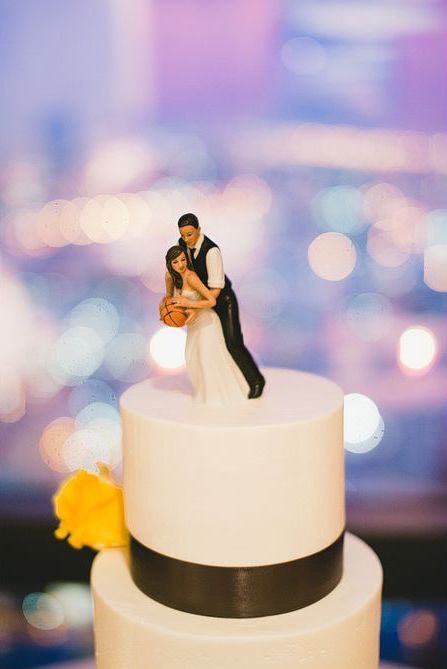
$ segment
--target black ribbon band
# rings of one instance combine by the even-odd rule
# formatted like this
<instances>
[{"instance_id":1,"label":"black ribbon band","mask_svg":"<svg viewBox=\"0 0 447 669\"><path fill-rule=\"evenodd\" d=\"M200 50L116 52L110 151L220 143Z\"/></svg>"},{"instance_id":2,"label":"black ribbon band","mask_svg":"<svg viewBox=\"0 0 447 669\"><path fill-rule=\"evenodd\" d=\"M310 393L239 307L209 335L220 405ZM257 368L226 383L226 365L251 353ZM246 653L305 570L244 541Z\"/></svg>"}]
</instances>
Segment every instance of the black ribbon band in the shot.
<instances>
[{"instance_id":1,"label":"black ribbon band","mask_svg":"<svg viewBox=\"0 0 447 669\"><path fill-rule=\"evenodd\" d=\"M288 562L262 566L236 567L213 566L188 562L160 554L146 547L131 536L130 547L130 568L133 581L142 592L153 599L172 608L191 613L216 617L239 618L259 617L280 614L299 609L319 601L334 589L341 579L343 570L343 532L335 542L317 553Z\"/></svg>"}]
</instances>

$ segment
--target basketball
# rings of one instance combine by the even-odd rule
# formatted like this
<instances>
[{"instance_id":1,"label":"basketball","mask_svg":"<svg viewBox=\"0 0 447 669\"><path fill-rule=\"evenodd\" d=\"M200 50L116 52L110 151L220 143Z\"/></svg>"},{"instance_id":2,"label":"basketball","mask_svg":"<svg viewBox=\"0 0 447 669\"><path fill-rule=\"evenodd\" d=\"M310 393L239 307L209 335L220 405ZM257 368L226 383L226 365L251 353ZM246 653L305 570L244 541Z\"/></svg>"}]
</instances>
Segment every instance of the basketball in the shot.
<instances>
[{"instance_id":1,"label":"basketball","mask_svg":"<svg viewBox=\"0 0 447 669\"><path fill-rule=\"evenodd\" d=\"M165 297L161 304L160 309L160 317L164 324L170 327L181 327L184 325L187 318L187 314L185 312L185 308L179 306L175 304L170 304Z\"/></svg>"}]
</instances>

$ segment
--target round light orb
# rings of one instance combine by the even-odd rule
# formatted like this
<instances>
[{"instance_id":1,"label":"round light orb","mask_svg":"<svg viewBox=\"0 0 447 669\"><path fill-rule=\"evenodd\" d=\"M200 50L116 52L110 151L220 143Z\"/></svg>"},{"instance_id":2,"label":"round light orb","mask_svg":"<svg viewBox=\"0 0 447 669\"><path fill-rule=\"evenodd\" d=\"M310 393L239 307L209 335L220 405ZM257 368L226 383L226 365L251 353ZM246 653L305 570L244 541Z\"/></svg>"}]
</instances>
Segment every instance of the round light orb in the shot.
<instances>
[{"instance_id":1,"label":"round light orb","mask_svg":"<svg viewBox=\"0 0 447 669\"><path fill-rule=\"evenodd\" d=\"M65 616L65 622L68 627L75 628L81 628L90 625L92 621L92 606L90 590L87 584L71 582L66 582L62 583L55 583L46 588L48 594L54 596L61 604L63 608Z\"/></svg>"},{"instance_id":2,"label":"round light orb","mask_svg":"<svg viewBox=\"0 0 447 669\"><path fill-rule=\"evenodd\" d=\"M363 216L362 207L362 202L363 198L361 192L356 188L349 186L337 186L325 189L319 192L312 202L312 211L320 228L324 230L330 230L346 234L355 234L363 230L368 224Z\"/></svg>"},{"instance_id":3,"label":"round light orb","mask_svg":"<svg viewBox=\"0 0 447 669\"><path fill-rule=\"evenodd\" d=\"M427 286L433 290L439 292L447 292L447 244L435 244L425 249L424 254L424 281Z\"/></svg>"},{"instance_id":4,"label":"round light orb","mask_svg":"<svg viewBox=\"0 0 447 669\"><path fill-rule=\"evenodd\" d=\"M85 469L88 471L98 473L97 461L102 462L108 465L112 469L118 465L121 459L120 453L117 449L117 443L116 432L111 434L116 438L110 440L110 431L106 429L101 429L101 426L88 424L88 427L80 429L73 433L65 442L63 451L64 459L70 471L75 471L79 469Z\"/></svg>"},{"instance_id":5,"label":"round light orb","mask_svg":"<svg viewBox=\"0 0 447 669\"><path fill-rule=\"evenodd\" d=\"M395 186L389 183L383 182L368 185L363 188L364 192L363 203L363 211L368 220L373 223L383 218L389 209L390 203L403 197L401 191Z\"/></svg>"},{"instance_id":6,"label":"round light orb","mask_svg":"<svg viewBox=\"0 0 447 669\"><path fill-rule=\"evenodd\" d=\"M106 244L120 239L124 236L129 224L129 215L125 203L116 196L106 195L99 195L90 199L88 203L83 207L80 217L80 224L83 231L91 241L101 244Z\"/></svg>"},{"instance_id":7,"label":"round light orb","mask_svg":"<svg viewBox=\"0 0 447 669\"><path fill-rule=\"evenodd\" d=\"M365 453L375 448L380 442L384 433L384 423L377 406L374 401L365 395L357 393L352 393L345 396L344 403L344 438L346 450L355 453Z\"/></svg>"},{"instance_id":8,"label":"round light orb","mask_svg":"<svg viewBox=\"0 0 447 669\"><path fill-rule=\"evenodd\" d=\"M108 300L96 297L86 299L72 309L69 316L68 320L70 327L80 326L88 327L95 331L105 343L111 340L117 332L119 327L119 315L115 306Z\"/></svg>"},{"instance_id":9,"label":"round light orb","mask_svg":"<svg viewBox=\"0 0 447 669\"><path fill-rule=\"evenodd\" d=\"M429 610L416 610L408 613L404 618L399 621L398 628L398 635L399 639L403 645L410 648L417 649L432 643L437 639L440 626L439 620L435 613Z\"/></svg>"},{"instance_id":10,"label":"round light orb","mask_svg":"<svg viewBox=\"0 0 447 669\"><path fill-rule=\"evenodd\" d=\"M321 234L312 241L308 249L308 259L310 266L316 275L323 279L330 281L339 281L344 279L351 274L355 267L356 263L357 255L355 247L352 241L346 236L338 232L327 232Z\"/></svg>"},{"instance_id":11,"label":"round light orb","mask_svg":"<svg viewBox=\"0 0 447 669\"><path fill-rule=\"evenodd\" d=\"M76 326L68 329L60 336L55 345L55 363L62 375L66 374L69 377L88 377L102 364L104 351L104 345L99 335L92 328L80 326Z\"/></svg>"},{"instance_id":12,"label":"round light orb","mask_svg":"<svg viewBox=\"0 0 447 669\"><path fill-rule=\"evenodd\" d=\"M70 417L60 417L49 424L45 429L39 441L39 451L43 461L51 469L58 472L66 472L70 471L64 458L64 445L67 439L74 433L76 428L74 420Z\"/></svg>"},{"instance_id":13,"label":"round light orb","mask_svg":"<svg viewBox=\"0 0 447 669\"><path fill-rule=\"evenodd\" d=\"M51 630L60 626L64 621L64 612L61 604L56 597L42 592L34 592L25 596L22 603L22 610L25 617L29 624L41 630Z\"/></svg>"},{"instance_id":14,"label":"round light orb","mask_svg":"<svg viewBox=\"0 0 447 669\"><path fill-rule=\"evenodd\" d=\"M112 468L116 467L122 460L121 438L122 436L120 415L118 409L113 406L100 402L94 402L82 409L77 415L75 421L79 428L89 430L88 435L92 431L96 431L99 441L93 440L97 444L102 442L106 446L108 453L108 462Z\"/></svg>"},{"instance_id":15,"label":"round light orb","mask_svg":"<svg viewBox=\"0 0 447 669\"><path fill-rule=\"evenodd\" d=\"M370 292L360 294L351 299L347 308L345 316L346 322L351 331L361 340L369 342L373 342L378 341L387 335L392 324L392 306L390 301L382 295Z\"/></svg>"},{"instance_id":16,"label":"round light orb","mask_svg":"<svg viewBox=\"0 0 447 669\"><path fill-rule=\"evenodd\" d=\"M59 200L54 200L45 204L40 211L36 221L37 229L37 233L43 243L50 247L56 248L65 246L68 242L62 231L61 224L66 210L69 216L73 207L72 203L66 200L61 199Z\"/></svg>"},{"instance_id":17,"label":"round light orb","mask_svg":"<svg viewBox=\"0 0 447 669\"><path fill-rule=\"evenodd\" d=\"M186 334L181 328L166 328L159 329L153 336L150 341L149 348L150 356L159 367L172 370L182 368L185 364L185 352Z\"/></svg>"},{"instance_id":18,"label":"round light orb","mask_svg":"<svg viewBox=\"0 0 447 669\"><path fill-rule=\"evenodd\" d=\"M409 259L409 253L396 245L392 239L394 224L393 219L382 219L369 228L367 238L367 249L370 256L379 264L385 267L398 267L404 264Z\"/></svg>"},{"instance_id":19,"label":"round light orb","mask_svg":"<svg viewBox=\"0 0 447 669\"><path fill-rule=\"evenodd\" d=\"M424 374L433 366L438 352L438 343L435 334L428 328L424 326L413 326L405 330L400 336L399 341L398 361L400 366L403 371L409 373Z\"/></svg>"},{"instance_id":20,"label":"round light orb","mask_svg":"<svg viewBox=\"0 0 447 669\"><path fill-rule=\"evenodd\" d=\"M78 426L85 426L91 422L99 419L115 421L119 424L120 420L120 415L118 409L111 405L103 402L97 401L89 404L82 408L78 413L75 420Z\"/></svg>"}]
</instances>

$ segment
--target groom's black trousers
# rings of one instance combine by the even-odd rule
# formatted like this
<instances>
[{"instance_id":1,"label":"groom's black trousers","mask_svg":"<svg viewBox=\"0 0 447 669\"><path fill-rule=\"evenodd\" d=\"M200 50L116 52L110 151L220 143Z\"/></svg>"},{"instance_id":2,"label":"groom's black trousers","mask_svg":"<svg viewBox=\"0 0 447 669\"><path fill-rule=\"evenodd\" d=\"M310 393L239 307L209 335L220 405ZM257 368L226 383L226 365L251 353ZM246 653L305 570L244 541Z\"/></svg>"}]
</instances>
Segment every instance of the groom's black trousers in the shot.
<instances>
[{"instance_id":1,"label":"groom's black trousers","mask_svg":"<svg viewBox=\"0 0 447 669\"><path fill-rule=\"evenodd\" d=\"M218 296L214 309L218 315L221 322L225 341L228 350L235 362L242 372L250 387L257 383L261 383L264 379L261 373L247 348L245 347L239 319L239 311L237 299L234 292L231 288Z\"/></svg>"}]
</instances>

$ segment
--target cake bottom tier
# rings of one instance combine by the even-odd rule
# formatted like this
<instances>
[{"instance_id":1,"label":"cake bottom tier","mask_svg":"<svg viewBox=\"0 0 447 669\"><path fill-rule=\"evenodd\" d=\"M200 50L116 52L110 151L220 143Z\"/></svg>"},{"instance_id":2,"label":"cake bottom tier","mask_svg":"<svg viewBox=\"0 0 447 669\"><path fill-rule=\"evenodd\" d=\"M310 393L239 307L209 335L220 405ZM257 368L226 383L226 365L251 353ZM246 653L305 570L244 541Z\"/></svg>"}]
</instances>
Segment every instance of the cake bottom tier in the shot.
<instances>
[{"instance_id":1,"label":"cake bottom tier","mask_svg":"<svg viewBox=\"0 0 447 669\"><path fill-rule=\"evenodd\" d=\"M99 553L93 563L91 581L94 605L95 640L97 669L299 669L377 669L379 662L379 640L382 573L380 562L371 548L354 535L347 533L345 538L344 575L338 586L328 595L316 603L294 612L258 618L233 619L217 618L186 613L172 609L152 600L139 591L130 577L127 551L123 549L108 549Z\"/></svg>"}]
</instances>

